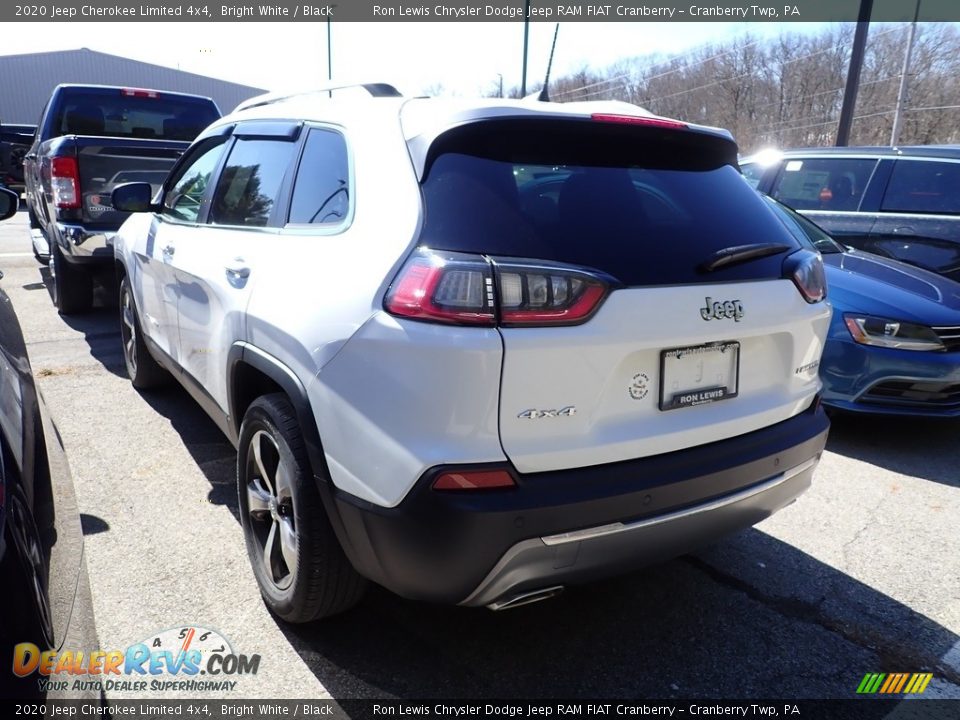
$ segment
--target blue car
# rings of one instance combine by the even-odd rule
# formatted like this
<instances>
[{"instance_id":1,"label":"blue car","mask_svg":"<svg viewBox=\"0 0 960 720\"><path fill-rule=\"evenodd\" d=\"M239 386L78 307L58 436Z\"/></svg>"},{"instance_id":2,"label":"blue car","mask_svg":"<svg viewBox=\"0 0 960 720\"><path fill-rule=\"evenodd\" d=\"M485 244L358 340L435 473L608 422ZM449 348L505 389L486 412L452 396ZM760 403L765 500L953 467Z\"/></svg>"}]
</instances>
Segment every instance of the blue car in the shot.
<instances>
[{"instance_id":1,"label":"blue car","mask_svg":"<svg viewBox=\"0 0 960 720\"><path fill-rule=\"evenodd\" d=\"M820 366L820 374L824 384L823 403L830 408L851 412L925 416L960 416L960 283L907 264L843 246L808 219L769 197L765 199L792 233L821 252L828 282L828 298L835 309Z\"/></svg>"}]
</instances>

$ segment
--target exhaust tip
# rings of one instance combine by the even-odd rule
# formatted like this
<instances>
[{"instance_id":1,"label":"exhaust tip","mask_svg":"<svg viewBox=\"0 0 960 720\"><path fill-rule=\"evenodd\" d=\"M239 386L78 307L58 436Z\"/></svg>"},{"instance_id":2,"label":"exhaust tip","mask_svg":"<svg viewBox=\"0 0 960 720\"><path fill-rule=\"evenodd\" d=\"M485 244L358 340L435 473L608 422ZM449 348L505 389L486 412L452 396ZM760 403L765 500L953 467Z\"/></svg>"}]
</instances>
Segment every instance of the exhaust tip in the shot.
<instances>
[{"instance_id":1,"label":"exhaust tip","mask_svg":"<svg viewBox=\"0 0 960 720\"><path fill-rule=\"evenodd\" d=\"M487 608L494 611L498 611L510 609L552 598L563 592L564 586L551 586L553 587L544 588L512 595L488 604Z\"/></svg>"}]
</instances>

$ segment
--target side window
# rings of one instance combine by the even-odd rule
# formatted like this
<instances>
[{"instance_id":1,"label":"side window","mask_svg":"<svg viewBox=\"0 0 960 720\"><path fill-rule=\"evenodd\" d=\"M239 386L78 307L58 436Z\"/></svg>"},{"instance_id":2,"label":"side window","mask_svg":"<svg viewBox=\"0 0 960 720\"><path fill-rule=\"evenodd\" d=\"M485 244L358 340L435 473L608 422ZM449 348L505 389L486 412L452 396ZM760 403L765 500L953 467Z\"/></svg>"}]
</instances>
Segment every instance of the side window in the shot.
<instances>
[{"instance_id":1,"label":"side window","mask_svg":"<svg viewBox=\"0 0 960 720\"><path fill-rule=\"evenodd\" d=\"M294 183L289 223L337 226L342 223L348 214L350 202L349 170L345 140L339 133L326 130L312 129L307 139Z\"/></svg>"},{"instance_id":2,"label":"side window","mask_svg":"<svg viewBox=\"0 0 960 720\"><path fill-rule=\"evenodd\" d=\"M215 224L239 226L262 227L267 225L272 212L286 172L292 160L296 143L282 140L238 138L232 148L218 182L212 201L208 222Z\"/></svg>"},{"instance_id":3,"label":"side window","mask_svg":"<svg viewBox=\"0 0 960 720\"><path fill-rule=\"evenodd\" d=\"M200 212L203 196L224 149L224 139L219 138L209 144L204 144L197 148L193 158L188 160L173 177L164 196L162 214L185 222L196 222Z\"/></svg>"},{"instance_id":4,"label":"side window","mask_svg":"<svg viewBox=\"0 0 960 720\"><path fill-rule=\"evenodd\" d=\"M782 168L772 191L774 197L795 209L816 210L851 211L858 209L863 192L878 161L870 159L815 158L811 159L785 159Z\"/></svg>"},{"instance_id":5,"label":"side window","mask_svg":"<svg viewBox=\"0 0 960 720\"><path fill-rule=\"evenodd\" d=\"M908 160L900 159L895 163L881 207L881 211L894 212L909 212L939 214L960 214L960 163Z\"/></svg>"}]
</instances>

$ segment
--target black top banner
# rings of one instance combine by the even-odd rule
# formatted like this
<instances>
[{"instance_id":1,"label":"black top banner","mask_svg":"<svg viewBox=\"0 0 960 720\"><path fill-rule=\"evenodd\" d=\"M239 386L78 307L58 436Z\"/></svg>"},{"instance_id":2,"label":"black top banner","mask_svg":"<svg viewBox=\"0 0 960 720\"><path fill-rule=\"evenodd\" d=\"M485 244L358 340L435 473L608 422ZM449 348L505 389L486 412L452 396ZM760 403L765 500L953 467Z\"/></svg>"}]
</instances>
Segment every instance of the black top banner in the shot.
<instances>
[{"instance_id":1,"label":"black top banner","mask_svg":"<svg viewBox=\"0 0 960 720\"><path fill-rule=\"evenodd\" d=\"M444 22L556 22L560 21L591 22L799 22L856 21L861 0L762 0L740 2L728 0L573 0L567 2L544 0L341 0L337 3L320 0L268 0L262 3L229 1L221 2L170 0L41 0L27 4L4 4L0 9L0 20L7 22L99 22L109 21L234 22L240 21L317 22L437 21ZM916 4L911 0L873 0L872 22L904 22L913 20ZM960 21L960 0L922 0L919 17L922 22Z\"/></svg>"}]
</instances>

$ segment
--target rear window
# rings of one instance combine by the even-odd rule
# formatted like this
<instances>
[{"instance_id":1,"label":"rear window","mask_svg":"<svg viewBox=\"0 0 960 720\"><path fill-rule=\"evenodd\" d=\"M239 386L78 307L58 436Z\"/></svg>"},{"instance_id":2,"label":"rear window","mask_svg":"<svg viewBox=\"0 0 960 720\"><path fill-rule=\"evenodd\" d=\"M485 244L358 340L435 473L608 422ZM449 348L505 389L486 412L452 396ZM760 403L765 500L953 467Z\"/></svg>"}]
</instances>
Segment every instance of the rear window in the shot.
<instances>
[{"instance_id":1,"label":"rear window","mask_svg":"<svg viewBox=\"0 0 960 720\"><path fill-rule=\"evenodd\" d=\"M960 214L960 163L906 160L901 159L896 162L880 209L889 212L911 212L937 214Z\"/></svg>"},{"instance_id":2,"label":"rear window","mask_svg":"<svg viewBox=\"0 0 960 720\"><path fill-rule=\"evenodd\" d=\"M798 244L736 170L735 146L731 142L698 133L583 121L483 122L483 128L460 128L437 140L423 185L426 216L420 242L432 248L493 255L557 261L602 270L628 285L686 284L780 277L783 253L703 274L696 268L719 249L754 243L782 243L794 249Z\"/></svg>"},{"instance_id":3,"label":"rear window","mask_svg":"<svg viewBox=\"0 0 960 720\"><path fill-rule=\"evenodd\" d=\"M198 98L186 98L160 93L155 97L125 95L120 89L107 91L85 92L76 95L66 94L54 124L58 133L105 137L131 137L153 139L191 141L210 124L220 117L211 101Z\"/></svg>"}]
</instances>

